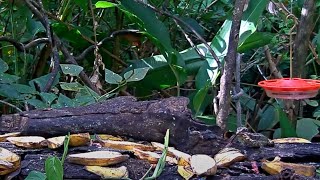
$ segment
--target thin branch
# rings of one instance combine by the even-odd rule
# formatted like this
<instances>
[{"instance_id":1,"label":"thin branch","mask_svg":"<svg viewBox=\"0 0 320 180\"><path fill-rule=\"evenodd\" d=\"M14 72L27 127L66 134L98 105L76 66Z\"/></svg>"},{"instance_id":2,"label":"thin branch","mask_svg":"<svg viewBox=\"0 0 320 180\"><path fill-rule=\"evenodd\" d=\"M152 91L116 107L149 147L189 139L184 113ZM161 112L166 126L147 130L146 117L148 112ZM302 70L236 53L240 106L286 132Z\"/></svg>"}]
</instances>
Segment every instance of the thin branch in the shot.
<instances>
[{"instance_id":1,"label":"thin branch","mask_svg":"<svg viewBox=\"0 0 320 180\"><path fill-rule=\"evenodd\" d=\"M19 112L23 112L21 109L14 105L5 101L1 100L0 99L0 103L5 104L15 109Z\"/></svg>"}]
</instances>

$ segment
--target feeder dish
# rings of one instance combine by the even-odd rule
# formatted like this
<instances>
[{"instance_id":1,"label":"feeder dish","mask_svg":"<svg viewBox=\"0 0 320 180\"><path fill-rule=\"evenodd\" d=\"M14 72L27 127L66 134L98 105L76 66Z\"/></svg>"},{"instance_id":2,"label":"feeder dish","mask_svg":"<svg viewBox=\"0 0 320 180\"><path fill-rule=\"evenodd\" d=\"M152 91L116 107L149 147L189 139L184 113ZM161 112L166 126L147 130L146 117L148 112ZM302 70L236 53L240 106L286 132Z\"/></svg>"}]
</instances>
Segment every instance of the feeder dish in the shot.
<instances>
[{"instance_id":1,"label":"feeder dish","mask_svg":"<svg viewBox=\"0 0 320 180\"><path fill-rule=\"evenodd\" d=\"M296 78L283 78L279 79L276 79L260 81L258 85L265 89L266 93L269 97L284 99L306 99L314 97L318 94L318 90L320 89L320 80L315 80Z\"/></svg>"}]
</instances>

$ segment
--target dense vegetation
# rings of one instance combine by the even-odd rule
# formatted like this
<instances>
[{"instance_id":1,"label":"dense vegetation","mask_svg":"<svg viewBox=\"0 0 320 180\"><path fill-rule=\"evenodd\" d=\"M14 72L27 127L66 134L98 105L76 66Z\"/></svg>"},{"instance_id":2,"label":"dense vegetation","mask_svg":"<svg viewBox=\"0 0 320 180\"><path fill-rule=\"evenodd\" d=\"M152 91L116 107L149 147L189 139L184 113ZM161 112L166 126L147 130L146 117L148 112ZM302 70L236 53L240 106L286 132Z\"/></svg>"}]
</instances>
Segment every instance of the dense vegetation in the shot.
<instances>
[{"instance_id":1,"label":"dense vegetation","mask_svg":"<svg viewBox=\"0 0 320 180\"><path fill-rule=\"evenodd\" d=\"M229 45L229 39L235 2L231 0L181 0L151 0L147 1L129 0L112 1L80 0L62 0L58 1L42 0L10 0L1 2L0 9L0 105L2 114L35 108L53 108L81 106L100 101L116 96L131 95L141 99L151 99L175 96L186 96L190 98L190 107L195 117L209 124L216 124L215 106L220 88L220 80ZM318 106L319 96L313 99L294 102L295 116L287 115L286 101L267 97L264 91L256 84L264 79L279 78L269 67L277 67L278 76L290 77L290 43L293 47L294 76L319 79L319 69L320 61L318 55L320 51L319 28L319 11L320 1L286 0L251 0L245 1L237 51L242 54L240 67L241 85L244 93L239 99L242 108L241 115L242 121L253 130L275 137L284 136L298 136L310 139L318 134L320 110ZM310 30L311 36L303 39L308 45L304 58L298 50L299 33L303 28ZM231 108L228 118L227 129L234 131L236 127L236 101L230 100ZM305 21L301 16L302 7L309 8L313 16Z\"/></svg>"}]
</instances>

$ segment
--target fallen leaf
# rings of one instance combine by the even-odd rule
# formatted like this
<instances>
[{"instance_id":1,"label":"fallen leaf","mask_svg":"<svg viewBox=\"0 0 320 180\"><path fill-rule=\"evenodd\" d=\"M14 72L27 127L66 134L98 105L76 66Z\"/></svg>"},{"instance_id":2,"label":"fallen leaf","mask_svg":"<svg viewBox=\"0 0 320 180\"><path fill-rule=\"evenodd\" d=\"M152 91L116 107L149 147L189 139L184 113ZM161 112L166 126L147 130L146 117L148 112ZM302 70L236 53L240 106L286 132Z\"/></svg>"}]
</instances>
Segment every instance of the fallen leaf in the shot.
<instances>
[{"instance_id":1,"label":"fallen leaf","mask_svg":"<svg viewBox=\"0 0 320 180\"><path fill-rule=\"evenodd\" d=\"M43 144L43 141L45 141L45 138L38 136L23 136L19 137L8 137L7 140L11 143L17 146L27 148L41 148L45 146L45 144Z\"/></svg>"},{"instance_id":2,"label":"fallen leaf","mask_svg":"<svg viewBox=\"0 0 320 180\"><path fill-rule=\"evenodd\" d=\"M92 152L75 154L68 155L67 160L68 162L82 165L93 166L106 166L119 163L124 161L128 159L130 157L127 155L122 155L122 154L118 152L106 151L94 151L96 152Z\"/></svg>"},{"instance_id":3,"label":"fallen leaf","mask_svg":"<svg viewBox=\"0 0 320 180\"><path fill-rule=\"evenodd\" d=\"M14 153L4 148L1 148L0 146L0 175L5 175L15 171L16 170L20 167L20 157Z\"/></svg>"},{"instance_id":4,"label":"fallen leaf","mask_svg":"<svg viewBox=\"0 0 320 180\"><path fill-rule=\"evenodd\" d=\"M129 178L129 173L126 167L124 166L123 166L116 168L105 167L97 166L85 166L85 169L88 171L98 175L103 179L125 179Z\"/></svg>"},{"instance_id":5,"label":"fallen leaf","mask_svg":"<svg viewBox=\"0 0 320 180\"><path fill-rule=\"evenodd\" d=\"M195 174L200 175L215 175L217 171L217 166L215 160L211 157L207 155L197 154L199 155L192 155L191 157L190 164L192 169Z\"/></svg>"}]
</instances>

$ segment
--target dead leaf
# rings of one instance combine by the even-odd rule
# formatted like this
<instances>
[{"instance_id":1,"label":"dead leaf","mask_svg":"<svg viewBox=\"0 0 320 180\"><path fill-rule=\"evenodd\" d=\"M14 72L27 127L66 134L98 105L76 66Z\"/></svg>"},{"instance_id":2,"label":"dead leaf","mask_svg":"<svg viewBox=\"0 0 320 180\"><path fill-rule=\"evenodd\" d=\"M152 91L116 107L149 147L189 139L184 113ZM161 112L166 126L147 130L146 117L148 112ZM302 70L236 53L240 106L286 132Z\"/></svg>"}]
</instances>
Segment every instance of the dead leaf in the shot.
<instances>
[{"instance_id":1,"label":"dead leaf","mask_svg":"<svg viewBox=\"0 0 320 180\"><path fill-rule=\"evenodd\" d=\"M125 179L129 178L129 173L126 167L124 166L123 166L116 168L105 167L97 166L85 166L85 169L88 171L98 175L103 179Z\"/></svg>"},{"instance_id":2,"label":"dead leaf","mask_svg":"<svg viewBox=\"0 0 320 180\"><path fill-rule=\"evenodd\" d=\"M8 137L15 137L21 134L19 133L21 132L11 132L13 133L8 133L1 135L0 136L0 142L2 142L6 141Z\"/></svg>"},{"instance_id":3,"label":"dead leaf","mask_svg":"<svg viewBox=\"0 0 320 180\"><path fill-rule=\"evenodd\" d=\"M106 147L121 150L125 150L132 151L134 149L138 149L146 151L151 151L155 150L155 147L147 145L132 142L124 141L120 141L104 140L100 141L100 142L103 147Z\"/></svg>"},{"instance_id":4,"label":"dead leaf","mask_svg":"<svg viewBox=\"0 0 320 180\"><path fill-rule=\"evenodd\" d=\"M156 154L158 153L147 151L143 151L139 149L133 149L133 151L136 157L137 156L139 159L146 160L151 164L156 164L160 158L161 156L161 154ZM177 164L177 160L175 158L168 156L166 158L166 162L170 163L171 164Z\"/></svg>"},{"instance_id":5,"label":"dead leaf","mask_svg":"<svg viewBox=\"0 0 320 180\"><path fill-rule=\"evenodd\" d=\"M91 137L90 139L90 134L88 133L80 133L76 134L72 134L70 135L69 146L73 146L75 147L79 146L83 146L87 145L90 141Z\"/></svg>"},{"instance_id":6,"label":"dead leaf","mask_svg":"<svg viewBox=\"0 0 320 180\"><path fill-rule=\"evenodd\" d=\"M45 141L45 138L38 136L23 136L19 137L8 137L7 140L11 143L17 146L27 148L41 148L45 146L45 144L43 144L43 141Z\"/></svg>"},{"instance_id":7,"label":"dead leaf","mask_svg":"<svg viewBox=\"0 0 320 180\"><path fill-rule=\"evenodd\" d=\"M299 164L290 163L286 163L279 161L274 161L270 162L263 162L262 165L262 169L272 175L279 174L282 170L286 169L290 169L294 170L296 174L312 177L314 177L316 172L316 168L314 166Z\"/></svg>"},{"instance_id":8,"label":"dead leaf","mask_svg":"<svg viewBox=\"0 0 320 180\"><path fill-rule=\"evenodd\" d=\"M271 140L275 143L311 143L310 141L302 138L278 138L280 139L277 139Z\"/></svg>"},{"instance_id":9,"label":"dead leaf","mask_svg":"<svg viewBox=\"0 0 320 180\"><path fill-rule=\"evenodd\" d=\"M64 136L58 136L60 137L56 137L50 138L46 140L47 142L47 144L48 148L52 149L56 149L60 147L64 144L64 141L66 137Z\"/></svg>"},{"instance_id":10,"label":"dead leaf","mask_svg":"<svg viewBox=\"0 0 320 180\"><path fill-rule=\"evenodd\" d=\"M122 154L118 152L106 151L94 151L96 152L92 152L75 154L68 155L68 159L67 157L68 162L82 165L91 166L106 166L119 163L124 161L128 159L130 157L127 155L122 155Z\"/></svg>"},{"instance_id":11,"label":"dead leaf","mask_svg":"<svg viewBox=\"0 0 320 180\"><path fill-rule=\"evenodd\" d=\"M199 155L195 155L191 156L190 164L192 169L195 174L200 175L215 175L217 171L217 166L215 160L211 157L207 155L197 154Z\"/></svg>"},{"instance_id":12,"label":"dead leaf","mask_svg":"<svg viewBox=\"0 0 320 180\"><path fill-rule=\"evenodd\" d=\"M186 180L188 180L193 177L195 173L193 172L190 166L178 166L178 172L180 175L181 176Z\"/></svg>"},{"instance_id":13,"label":"dead leaf","mask_svg":"<svg viewBox=\"0 0 320 180\"><path fill-rule=\"evenodd\" d=\"M216 162L218 167L227 167L236 162L242 161L246 158L238 149L232 148L225 148L223 149L217 153L214 158Z\"/></svg>"},{"instance_id":14,"label":"dead leaf","mask_svg":"<svg viewBox=\"0 0 320 180\"><path fill-rule=\"evenodd\" d=\"M0 175L5 175L10 173L16 170L20 167L20 157L14 153L4 148L1 148L0 146Z\"/></svg>"}]
</instances>

